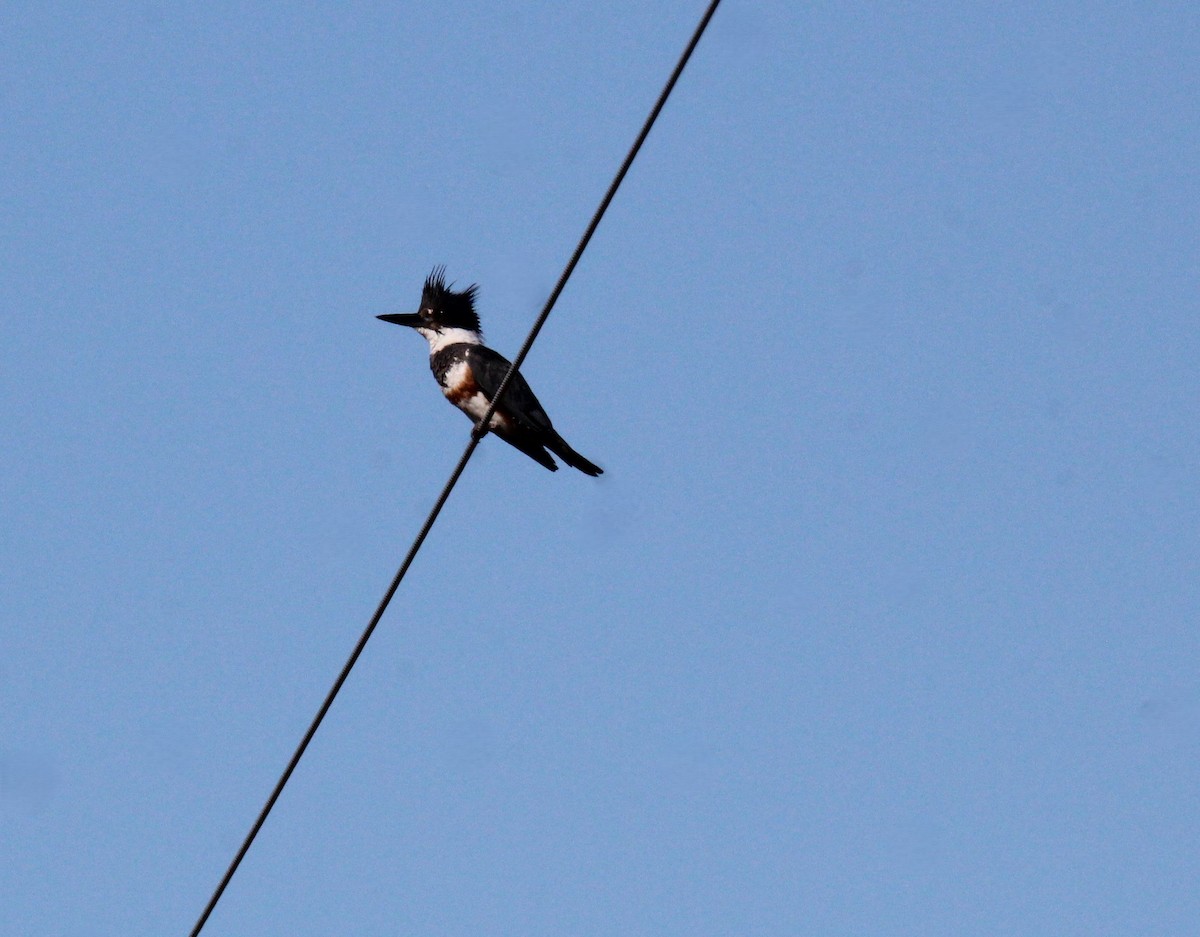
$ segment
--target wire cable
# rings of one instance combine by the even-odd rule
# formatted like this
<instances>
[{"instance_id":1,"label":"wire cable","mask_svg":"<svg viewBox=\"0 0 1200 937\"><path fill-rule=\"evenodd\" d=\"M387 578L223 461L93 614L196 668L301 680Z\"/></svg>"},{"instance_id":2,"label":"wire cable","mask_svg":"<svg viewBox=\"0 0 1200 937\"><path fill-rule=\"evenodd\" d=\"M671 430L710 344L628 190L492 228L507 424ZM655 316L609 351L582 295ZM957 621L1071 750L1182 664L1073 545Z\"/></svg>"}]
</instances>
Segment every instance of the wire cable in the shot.
<instances>
[{"instance_id":1,"label":"wire cable","mask_svg":"<svg viewBox=\"0 0 1200 937\"><path fill-rule=\"evenodd\" d=\"M252 826L190 933L190 937L198 937L263 825L364 649L472 456L486 432L486 428L513 376L525 359L659 115L721 1L711 0L687 45L563 271L481 420L471 435L469 442L368 623Z\"/></svg>"}]
</instances>

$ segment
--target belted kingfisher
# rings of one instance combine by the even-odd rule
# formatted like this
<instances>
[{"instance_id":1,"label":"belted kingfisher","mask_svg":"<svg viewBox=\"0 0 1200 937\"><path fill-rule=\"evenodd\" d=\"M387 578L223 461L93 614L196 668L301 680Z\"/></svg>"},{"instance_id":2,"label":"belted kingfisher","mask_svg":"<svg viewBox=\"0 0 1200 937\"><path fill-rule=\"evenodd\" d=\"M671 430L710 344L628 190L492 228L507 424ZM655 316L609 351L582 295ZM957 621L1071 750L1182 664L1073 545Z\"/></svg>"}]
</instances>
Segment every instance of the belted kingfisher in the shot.
<instances>
[{"instance_id":1,"label":"belted kingfisher","mask_svg":"<svg viewBox=\"0 0 1200 937\"><path fill-rule=\"evenodd\" d=\"M478 425L510 366L507 359L484 345L479 319L473 305L479 288L476 284L457 292L445 283L445 267L436 267L425 282L419 311L415 313L378 315L383 321L413 328L429 341L431 369L445 396ZM498 407L491 417L489 430L551 471L559 469L550 452L569 465L590 476L599 476L603 470L572 449L558 433L524 378L517 372L513 376Z\"/></svg>"}]
</instances>

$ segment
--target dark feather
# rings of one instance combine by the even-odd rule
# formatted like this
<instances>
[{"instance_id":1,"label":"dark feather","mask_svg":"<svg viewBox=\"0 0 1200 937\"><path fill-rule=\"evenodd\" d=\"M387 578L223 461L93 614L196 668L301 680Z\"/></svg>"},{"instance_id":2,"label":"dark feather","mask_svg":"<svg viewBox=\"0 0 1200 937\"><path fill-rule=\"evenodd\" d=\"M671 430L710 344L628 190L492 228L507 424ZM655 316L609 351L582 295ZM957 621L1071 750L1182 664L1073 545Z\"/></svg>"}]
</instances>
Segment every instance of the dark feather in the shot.
<instances>
[{"instance_id":1,"label":"dark feather","mask_svg":"<svg viewBox=\"0 0 1200 937\"><path fill-rule=\"evenodd\" d=\"M553 432L553 425L524 378L517 371L505 391L500 408L524 428L538 432ZM493 398L510 366L510 362L501 355L484 345L473 345L466 351L466 358L475 381L489 400Z\"/></svg>"},{"instance_id":2,"label":"dark feather","mask_svg":"<svg viewBox=\"0 0 1200 937\"><path fill-rule=\"evenodd\" d=\"M447 285L445 278L445 266L439 266L434 268L426 280L422 291L421 308L433 310L435 321L446 327L461 328L481 333L480 321L475 310L475 300L478 294L478 284L473 284L462 291L453 291L453 284Z\"/></svg>"}]
</instances>

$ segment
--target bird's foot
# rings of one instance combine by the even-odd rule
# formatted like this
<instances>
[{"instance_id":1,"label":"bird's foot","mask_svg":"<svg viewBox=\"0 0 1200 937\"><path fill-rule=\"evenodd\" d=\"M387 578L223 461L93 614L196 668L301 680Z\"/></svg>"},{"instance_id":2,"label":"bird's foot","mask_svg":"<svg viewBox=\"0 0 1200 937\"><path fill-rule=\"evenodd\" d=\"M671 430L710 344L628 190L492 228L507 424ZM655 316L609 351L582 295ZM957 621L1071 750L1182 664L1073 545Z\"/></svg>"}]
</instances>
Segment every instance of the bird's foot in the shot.
<instances>
[{"instance_id":1,"label":"bird's foot","mask_svg":"<svg viewBox=\"0 0 1200 937\"><path fill-rule=\"evenodd\" d=\"M477 441L481 440L489 433L489 428L482 423L482 421L474 424L471 434L472 438Z\"/></svg>"}]
</instances>

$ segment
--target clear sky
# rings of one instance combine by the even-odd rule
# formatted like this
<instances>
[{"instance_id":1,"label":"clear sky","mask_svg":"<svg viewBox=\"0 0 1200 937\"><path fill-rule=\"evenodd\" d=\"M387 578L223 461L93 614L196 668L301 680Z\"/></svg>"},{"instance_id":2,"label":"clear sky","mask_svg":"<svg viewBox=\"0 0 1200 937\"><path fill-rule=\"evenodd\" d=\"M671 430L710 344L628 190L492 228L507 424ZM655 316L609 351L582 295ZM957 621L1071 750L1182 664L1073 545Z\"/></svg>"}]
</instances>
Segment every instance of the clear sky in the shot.
<instances>
[{"instance_id":1,"label":"clear sky","mask_svg":"<svg viewBox=\"0 0 1200 937\"><path fill-rule=\"evenodd\" d=\"M726 1L523 370L566 438L607 474L552 473L488 438L208 927L214 935L1187 935L1200 929L1199 434L1200 11L1191 3L860 4ZM487 3L5 3L0 26L0 933L18 935L185 934L200 911L366 621L467 439L470 424L437 393L422 339L374 317L413 308L435 263L461 284L476 282L490 344L514 354L701 12L703 2Z\"/></svg>"}]
</instances>

